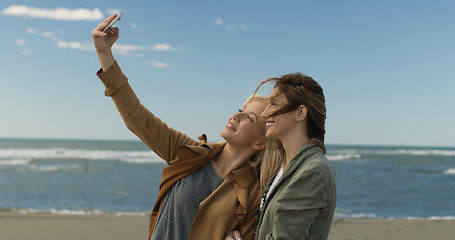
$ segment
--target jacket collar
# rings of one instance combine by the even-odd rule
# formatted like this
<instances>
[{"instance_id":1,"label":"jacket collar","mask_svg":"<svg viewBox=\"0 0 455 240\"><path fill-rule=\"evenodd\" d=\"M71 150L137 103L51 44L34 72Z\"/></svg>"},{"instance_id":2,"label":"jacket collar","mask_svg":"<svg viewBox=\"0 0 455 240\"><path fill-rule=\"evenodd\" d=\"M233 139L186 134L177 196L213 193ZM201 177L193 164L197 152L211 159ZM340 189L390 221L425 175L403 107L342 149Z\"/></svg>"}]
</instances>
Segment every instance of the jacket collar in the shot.
<instances>
[{"instance_id":1,"label":"jacket collar","mask_svg":"<svg viewBox=\"0 0 455 240\"><path fill-rule=\"evenodd\" d=\"M321 149L316 145L312 143L308 144L301 149L291 160L286 168L283 173L282 179L286 178L294 172L296 168L298 168L301 164L305 162L307 158L317 152L322 152L322 149Z\"/></svg>"},{"instance_id":2,"label":"jacket collar","mask_svg":"<svg viewBox=\"0 0 455 240\"><path fill-rule=\"evenodd\" d=\"M284 171L283 174L275 186L271 191L268 198L264 202L262 207L262 211L260 215L261 217L263 211L266 207L269 201L269 199L273 197L273 196L276 192L281 184L283 180L287 178L294 173L297 168L306 161L307 158L317 152L322 152L322 148L321 150L317 145L313 144L308 144L305 146L293 157ZM270 188L270 186L276 176L276 173L269 181L263 193L263 199L266 195Z\"/></svg>"}]
</instances>

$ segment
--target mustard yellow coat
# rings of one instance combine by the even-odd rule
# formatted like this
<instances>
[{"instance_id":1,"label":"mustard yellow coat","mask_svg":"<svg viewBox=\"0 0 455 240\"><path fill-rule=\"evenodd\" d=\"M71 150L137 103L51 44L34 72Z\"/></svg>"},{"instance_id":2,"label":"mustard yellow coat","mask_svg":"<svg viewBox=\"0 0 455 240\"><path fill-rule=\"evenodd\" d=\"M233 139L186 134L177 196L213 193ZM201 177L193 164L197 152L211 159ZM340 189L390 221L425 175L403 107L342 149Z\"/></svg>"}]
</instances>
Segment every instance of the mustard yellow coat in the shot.
<instances>
[{"instance_id":1,"label":"mustard yellow coat","mask_svg":"<svg viewBox=\"0 0 455 240\"><path fill-rule=\"evenodd\" d=\"M199 141L194 140L186 135L169 127L144 107L139 101L117 63L116 61L105 73L100 69L97 75L106 87L105 96L111 96L127 127L168 164L163 171L158 197L150 217L149 240L160 210L162 201L169 190L177 181L195 171L209 161L223 149L225 142L213 143L206 143L206 135L199 137ZM244 239L253 239L255 224L259 213L260 191L259 180L250 166L244 166L231 172L223 182L209 197L199 204L199 208L190 231L189 239L200 240L208 239L213 240L222 239L234 229L239 229Z\"/></svg>"}]
</instances>

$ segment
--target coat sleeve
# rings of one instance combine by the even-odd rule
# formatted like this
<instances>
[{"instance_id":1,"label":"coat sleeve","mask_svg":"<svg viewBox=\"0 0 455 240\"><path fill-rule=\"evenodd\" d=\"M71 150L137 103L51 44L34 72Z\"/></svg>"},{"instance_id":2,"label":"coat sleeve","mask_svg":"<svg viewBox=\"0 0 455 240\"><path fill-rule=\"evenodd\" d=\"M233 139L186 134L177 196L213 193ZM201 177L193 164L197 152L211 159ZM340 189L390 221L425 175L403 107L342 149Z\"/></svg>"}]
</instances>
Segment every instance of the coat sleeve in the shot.
<instances>
[{"instance_id":1,"label":"coat sleeve","mask_svg":"<svg viewBox=\"0 0 455 240\"><path fill-rule=\"evenodd\" d=\"M115 104L128 129L134 133L138 137L151 149L164 160L169 163L172 159L176 158L178 149L182 145L195 145L198 143L186 135L169 127L140 103L138 98L129 84L127 78L122 72L116 61L111 67L104 72L100 69L97 73L97 75L106 87L104 95L112 97Z\"/></svg>"},{"instance_id":2,"label":"coat sleeve","mask_svg":"<svg viewBox=\"0 0 455 240\"><path fill-rule=\"evenodd\" d=\"M321 210L327 206L328 197L324 181L320 173L314 172L304 172L293 177L290 184L286 188L277 200L277 209L272 229L272 234L275 239L307 239L309 234L310 229L314 220Z\"/></svg>"}]
</instances>

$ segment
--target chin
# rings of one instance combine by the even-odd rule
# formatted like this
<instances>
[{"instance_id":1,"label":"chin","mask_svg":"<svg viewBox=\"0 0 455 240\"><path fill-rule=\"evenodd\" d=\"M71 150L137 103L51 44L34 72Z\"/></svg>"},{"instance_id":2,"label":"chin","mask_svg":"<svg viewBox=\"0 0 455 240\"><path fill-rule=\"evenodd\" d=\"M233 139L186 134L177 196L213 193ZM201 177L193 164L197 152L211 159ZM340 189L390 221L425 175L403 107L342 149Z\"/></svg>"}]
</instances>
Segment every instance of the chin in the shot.
<instances>
[{"instance_id":1,"label":"chin","mask_svg":"<svg viewBox=\"0 0 455 240\"><path fill-rule=\"evenodd\" d=\"M271 131L267 130L266 135L266 137L272 139L276 139L276 135L272 132L274 131Z\"/></svg>"},{"instance_id":2,"label":"chin","mask_svg":"<svg viewBox=\"0 0 455 240\"><path fill-rule=\"evenodd\" d=\"M220 134L223 139L227 140L228 137L229 139L229 135L227 133L227 129L222 129L224 130L221 130Z\"/></svg>"}]
</instances>

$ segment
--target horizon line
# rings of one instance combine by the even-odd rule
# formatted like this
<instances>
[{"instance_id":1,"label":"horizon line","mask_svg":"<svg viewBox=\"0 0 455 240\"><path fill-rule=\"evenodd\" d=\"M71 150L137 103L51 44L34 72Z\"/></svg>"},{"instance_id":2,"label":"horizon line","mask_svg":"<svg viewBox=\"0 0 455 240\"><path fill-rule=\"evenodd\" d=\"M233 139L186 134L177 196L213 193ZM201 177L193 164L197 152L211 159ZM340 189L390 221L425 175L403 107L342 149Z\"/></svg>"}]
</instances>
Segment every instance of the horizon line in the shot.
<instances>
[{"instance_id":1,"label":"horizon line","mask_svg":"<svg viewBox=\"0 0 455 240\"><path fill-rule=\"evenodd\" d=\"M0 140L18 140L41 141L82 141L103 142L101 141L108 142L133 142L144 143L139 139L118 139L114 138L110 139L102 138L63 138L41 137L4 137L0 136ZM455 148L455 146L445 145L424 145L390 144L383 144L379 143L373 144L349 143L325 143L326 146L345 146L368 147L400 147L409 148L413 147L428 148ZM214 143L220 141L208 141Z\"/></svg>"}]
</instances>

